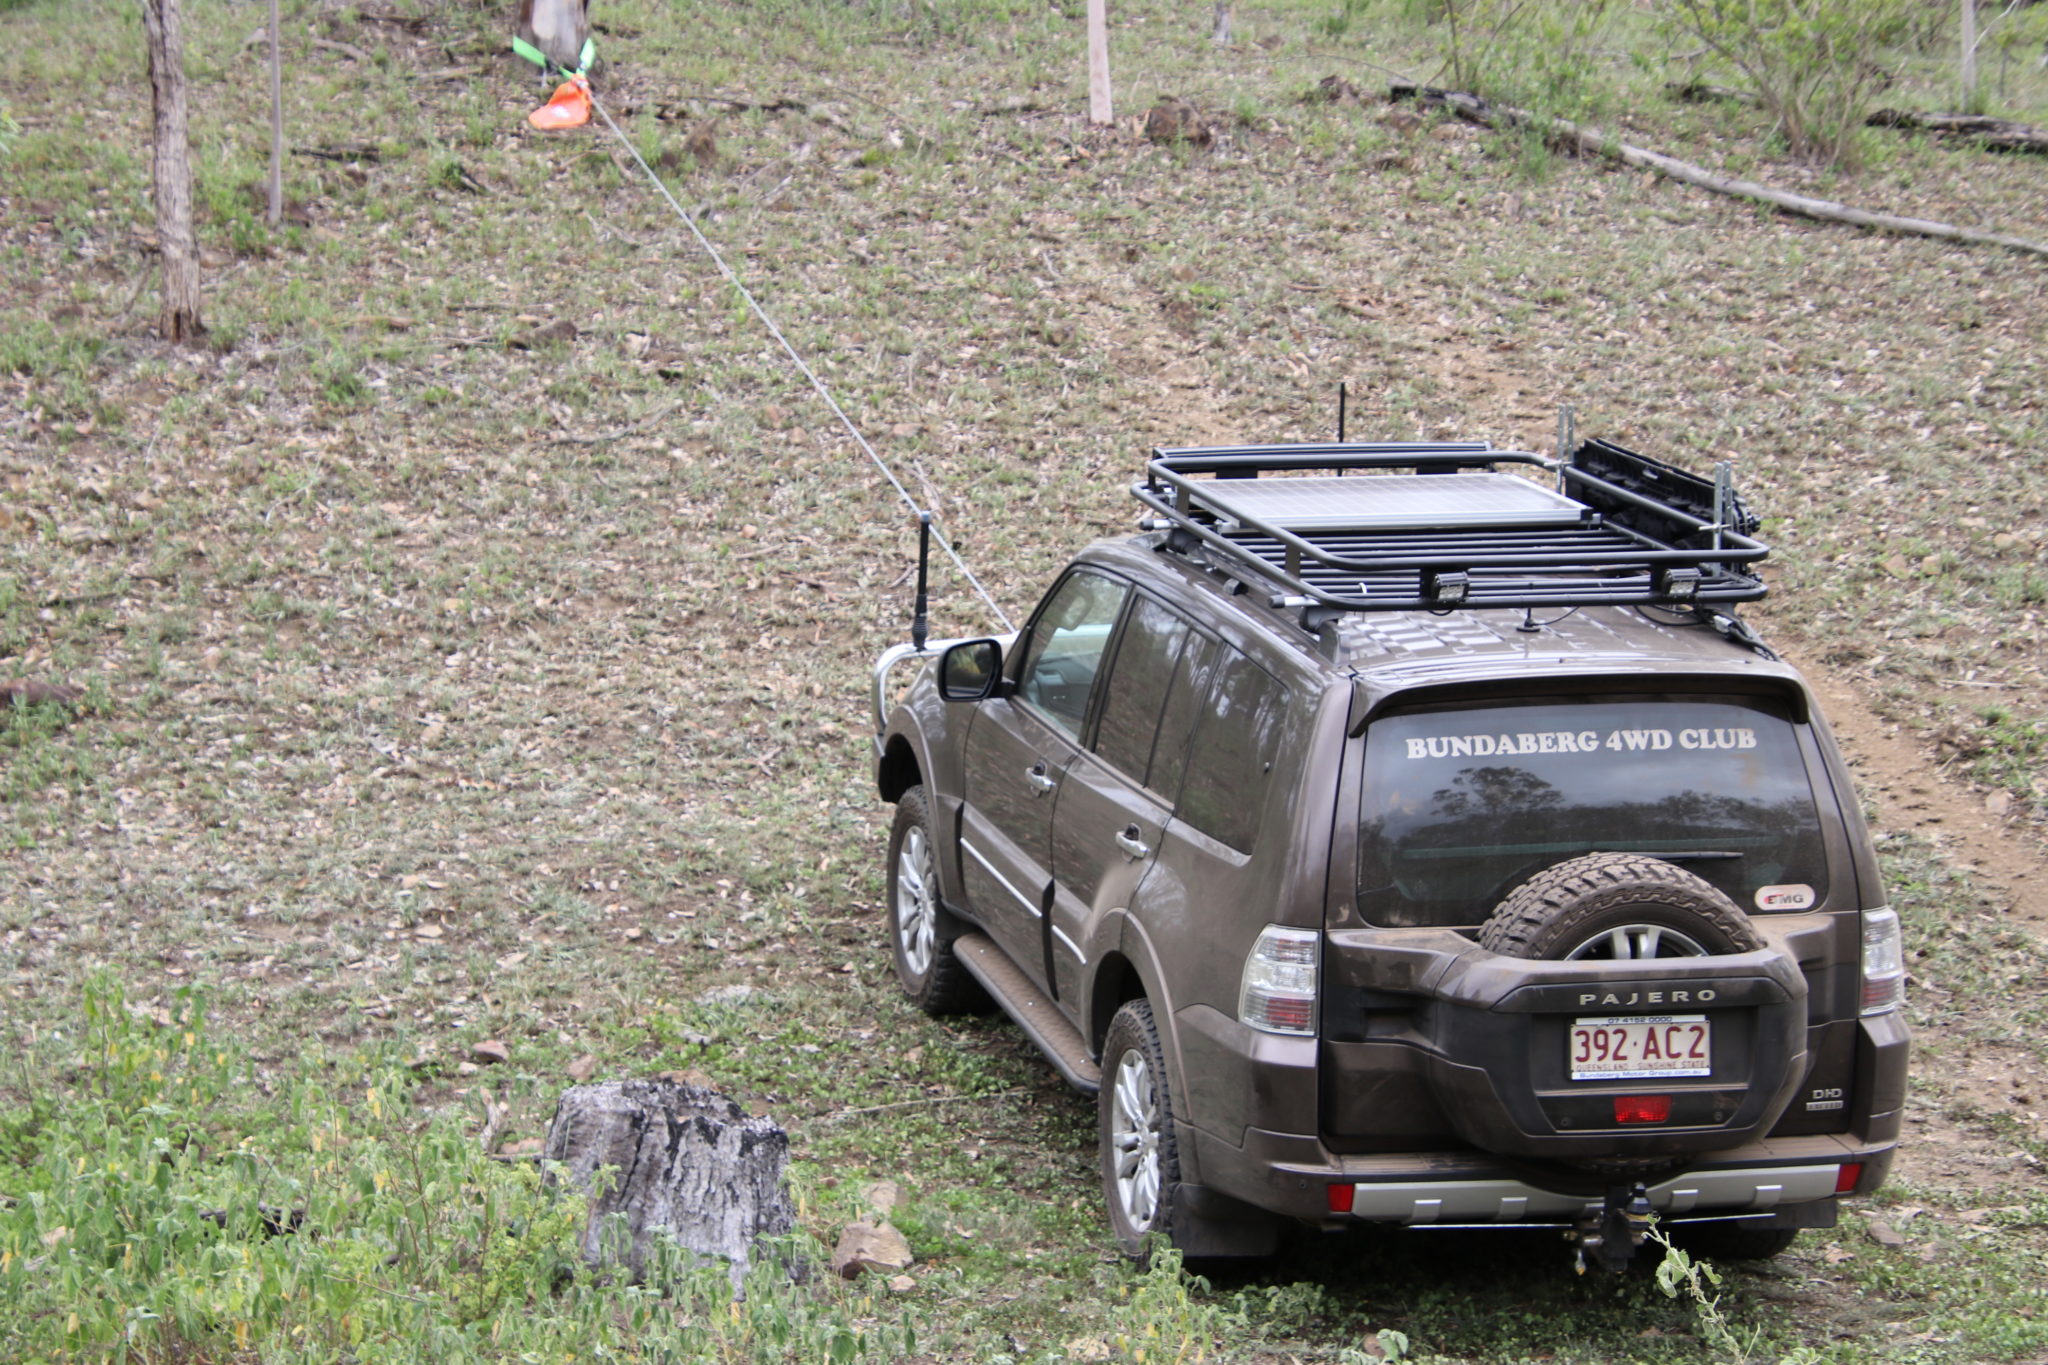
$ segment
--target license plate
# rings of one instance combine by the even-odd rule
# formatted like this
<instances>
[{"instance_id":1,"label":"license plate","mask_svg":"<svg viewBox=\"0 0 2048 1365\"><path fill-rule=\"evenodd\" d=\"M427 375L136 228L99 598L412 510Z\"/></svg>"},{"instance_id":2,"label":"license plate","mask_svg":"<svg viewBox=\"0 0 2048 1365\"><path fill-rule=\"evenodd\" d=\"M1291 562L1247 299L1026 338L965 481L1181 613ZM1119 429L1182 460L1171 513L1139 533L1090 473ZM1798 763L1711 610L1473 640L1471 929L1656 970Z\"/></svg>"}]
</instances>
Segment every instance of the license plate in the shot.
<instances>
[{"instance_id":1,"label":"license plate","mask_svg":"<svg viewBox=\"0 0 2048 1365\"><path fill-rule=\"evenodd\" d=\"M1621 1080L1699 1077L1711 1075L1710 1022L1704 1014L1574 1019L1569 1035L1568 1054L1571 1080Z\"/></svg>"}]
</instances>

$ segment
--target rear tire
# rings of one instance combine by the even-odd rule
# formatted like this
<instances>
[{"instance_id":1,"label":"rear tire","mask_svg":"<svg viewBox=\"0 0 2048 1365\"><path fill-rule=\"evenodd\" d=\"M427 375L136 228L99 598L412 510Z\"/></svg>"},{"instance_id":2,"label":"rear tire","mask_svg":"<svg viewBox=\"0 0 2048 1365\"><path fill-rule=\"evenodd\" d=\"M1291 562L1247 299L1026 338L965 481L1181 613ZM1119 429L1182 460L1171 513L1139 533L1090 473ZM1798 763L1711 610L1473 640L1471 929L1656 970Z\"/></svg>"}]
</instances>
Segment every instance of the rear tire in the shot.
<instances>
[{"instance_id":1,"label":"rear tire","mask_svg":"<svg viewBox=\"0 0 2048 1365\"><path fill-rule=\"evenodd\" d=\"M1157 1027L1148 1001L1141 997L1125 1003L1112 1019L1103 1048L1104 1074L1098 1098L1100 1165L1112 1227L1125 1254L1142 1263L1149 1261L1154 1236L1174 1239L1173 1215L1179 1198L1180 1168L1174 1129L1175 1110Z\"/></svg>"},{"instance_id":2,"label":"rear tire","mask_svg":"<svg viewBox=\"0 0 2048 1365\"><path fill-rule=\"evenodd\" d=\"M926 1013L937 1016L973 1011L985 1004L986 995L952 950L964 926L943 904L937 867L937 856L924 788L914 785L899 797L888 847L886 888L891 945L896 974L908 998Z\"/></svg>"},{"instance_id":3,"label":"rear tire","mask_svg":"<svg viewBox=\"0 0 2048 1365\"><path fill-rule=\"evenodd\" d=\"M1668 862L1645 856L1612 852L1588 854L1551 867L1518 886L1498 906L1480 930L1480 945L1502 955L1531 959L1623 959L1735 954L1757 950L1765 944L1737 904L1706 881Z\"/></svg>"}]
</instances>

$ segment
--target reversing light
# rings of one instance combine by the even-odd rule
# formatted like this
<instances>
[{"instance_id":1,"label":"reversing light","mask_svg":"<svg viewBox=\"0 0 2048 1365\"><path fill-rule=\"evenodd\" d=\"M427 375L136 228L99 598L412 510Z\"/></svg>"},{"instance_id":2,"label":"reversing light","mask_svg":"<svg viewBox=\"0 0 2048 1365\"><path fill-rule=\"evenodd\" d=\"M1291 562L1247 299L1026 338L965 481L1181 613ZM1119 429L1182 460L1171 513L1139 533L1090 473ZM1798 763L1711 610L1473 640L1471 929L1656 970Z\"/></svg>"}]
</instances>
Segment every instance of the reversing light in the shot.
<instances>
[{"instance_id":1,"label":"reversing light","mask_svg":"<svg viewBox=\"0 0 2048 1365\"><path fill-rule=\"evenodd\" d=\"M1313 1035L1316 1029L1320 935L1316 931L1269 926L1260 935L1245 962L1241 983L1239 1019L1249 1027L1276 1034Z\"/></svg>"},{"instance_id":2,"label":"reversing light","mask_svg":"<svg viewBox=\"0 0 2048 1365\"><path fill-rule=\"evenodd\" d=\"M1880 1015L1900 1008L1904 1000L1905 975L1899 919L1893 909L1882 908L1863 912L1863 938L1861 1014L1865 1016Z\"/></svg>"},{"instance_id":3,"label":"reversing light","mask_svg":"<svg viewBox=\"0 0 2048 1365\"><path fill-rule=\"evenodd\" d=\"M1329 1212L1347 1214L1353 1211L1356 1191L1355 1185L1347 1183L1334 1183L1327 1186Z\"/></svg>"},{"instance_id":4,"label":"reversing light","mask_svg":"<svg viewBox=\"0 0 2048 1365\"><path fill-rule=\"evenodd\" d=\"M1835 1189L1836 1195L1845 1195L1853 1193L1860 1181L1864 1166L1861 1162L1843 1163L1839 1168Z\"/></svg>"},{"instance_id":5,"label":"reversing light","mask_svg":"<svg viewBox=\"0 0 2048 1365\"><path fill-rule=\"evenodd\" d=\"M1669 1120L1672 1103L1671 1095L1639 1095L1635 1096L1616 1096L1613 1101L1616 1122L1622 1124L1647 1123L1663 1123Z\"/></svg>"}]
</instances>

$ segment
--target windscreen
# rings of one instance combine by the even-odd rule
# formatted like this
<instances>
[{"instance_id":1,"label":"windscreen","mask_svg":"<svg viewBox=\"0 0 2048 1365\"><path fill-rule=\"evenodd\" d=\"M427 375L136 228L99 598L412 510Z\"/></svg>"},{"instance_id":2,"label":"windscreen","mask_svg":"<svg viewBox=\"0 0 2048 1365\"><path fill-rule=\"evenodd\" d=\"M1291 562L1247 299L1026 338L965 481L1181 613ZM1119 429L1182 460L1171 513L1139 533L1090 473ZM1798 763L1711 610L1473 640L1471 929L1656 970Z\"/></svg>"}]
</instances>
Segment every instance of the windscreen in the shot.
<instances>
[{"instance_id":1,"label":"windscreen","mask_svg":"<svg viewBox=\"0 0 2048 1365\"><path fill-rule=\"evenodd\" d=\"M1826 896L1825 854L1815 800L1791 720L1761 698L1617 697L1507 705L1488 703L1390 714L1374 721L1367 737L1361 818L1359 909L1368 922L1389 926L1477 926L1513 888L1550 865L1593 851L1638 852L1665 858L1714 884L1746 911L1804 909Z\"/></svg>"}]
</instances>

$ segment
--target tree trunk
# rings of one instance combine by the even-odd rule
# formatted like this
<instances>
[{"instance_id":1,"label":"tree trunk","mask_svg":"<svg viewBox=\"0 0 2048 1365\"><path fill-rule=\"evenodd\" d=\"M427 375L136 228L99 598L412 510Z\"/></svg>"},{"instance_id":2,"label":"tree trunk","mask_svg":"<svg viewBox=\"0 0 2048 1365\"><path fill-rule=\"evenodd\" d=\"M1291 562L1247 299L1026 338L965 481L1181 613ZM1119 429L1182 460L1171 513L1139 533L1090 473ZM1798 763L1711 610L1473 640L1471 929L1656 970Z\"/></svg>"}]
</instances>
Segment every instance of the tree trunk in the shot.
<instances>
[{"instance_id":1,"label":"tree trunk","mask_svg":"<svg viewBox=\"0 0 2048 1365\"><path fill-rule=\"evenodd\" d=\"M1114 122L1106 29L1106 0L1087 0L1086 13L1087 45L1090 97L1090 123L1099 126L1108 126Z\"/></svg>"},{"instance_id":2,"label":"tree trunk","mask_svg":"<svg viewBox=\"0 0 2048 1365\"><path fill-rule=\"evenodd\" d=\"M187 128L187 110L179 0L142 0L153 108L154 145L152 159L157 235L163 270L163 304L158 327L164 339L177 345L192 342L205 333L200 314L199 263L194 235Z\"/></svg>"},{"instance_id":3,"label":"tree trunk","mask_svg":"<svg viewBox=\"0 0 2048 1365\"><path fill-rule=\"evenodd\" d=\"M1978 45L1976 0L1960 0L1961 23L1959 80L1961 101L1960 108L1967 113L1979 112L1977 101L1977 49Z\"/></svg>"},{"instance_id":4,"label":"tree trunk","mask_svg":"<svg viewBox=\"0 0 2048 1365\"><path fill-rule=\"evenodd\" d=\"M657 1236L667 1235L688 1252L726 1258L738 1292L757 1239L790 1231L795 1219L783 1184L789 1144L785 1132L770 1120L748 1117L731 1100L699 1087L666 1080L634 1080L574 1087L563 1093L545 1143L544 1160L562 1162L572 1183L592 1193L589 1220L581 1240L585 1257L595 1264L625 1264L636 1279L644 1276ZM609 1187L593 1191L595 1173L602 1167L616 1168Z\"/></svg>"},{"instance_id":5,"label":"tree trunk","mask_svg":"<svg viewBox=\"0 0 2048 1365\"><path fill-rule=\"evenodd\" d=\"M271 227L277 227L281 221L283 205L282 185L284 152L282 96L281 91L281 39L280 0L269 0L271 127L272 136L267 221Z\"/></svg>"}]
</instances>

